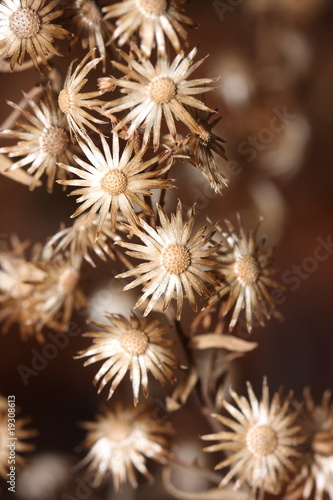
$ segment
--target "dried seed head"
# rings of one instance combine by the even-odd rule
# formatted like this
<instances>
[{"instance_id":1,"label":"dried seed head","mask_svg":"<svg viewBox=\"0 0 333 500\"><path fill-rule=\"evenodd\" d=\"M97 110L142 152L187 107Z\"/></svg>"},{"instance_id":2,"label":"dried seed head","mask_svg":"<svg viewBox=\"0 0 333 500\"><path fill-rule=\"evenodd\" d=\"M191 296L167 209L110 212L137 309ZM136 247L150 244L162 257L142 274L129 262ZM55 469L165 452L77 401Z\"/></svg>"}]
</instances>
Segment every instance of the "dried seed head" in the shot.
<instances>
[{"instance_id":1,"label":"dried seed head","mask_svg":"<svg viewBox=\"0 0 333 500\"><path fill-rule=\"evenodd\" d=\"M249 430L246 437L247 446L251 453L256 456L260 457L268 455L274 452L278 444L277 436L274 430L270 426L264 425L256 425Z\"/></svg>"},{"instance_id":2,"label":"dried seed head","mask_svg":"<svg viewBox=\"0 0 333 500\"><path fill-rule=\"evenodd\" d=\"M159 77L154 78L149 86L150 99L157 104L163 104L168 103L174 99L176 94L177 88L174 82L171 78L167 77L163 77L157 76Z\"/></svg>"},{"instance_id":3,"label":"dried seed head","mask_svg":"<svg viewBox=\"0 0 333 500\"><path fill-rule=\"evenodd\" d=\"M71 95L67 89L62 89L59 94L58 99L58 104L61 111L66 114L69 113L72 108L72 104Z\"/></svg>"},{"instance_id":4,"label":"dried seed head","mask_svg":"<svg viewBox=\"0 0 333 500\"><path fill-rule=\"evenodd\" d=\"M211 141L211 133L207 130L204 127L200 126L200 131L198 134L200 139L200 143L204 146L207 146Z\"/></svg>"},{"instance_id":5,"label":"dried seed head","mask_svg":"<svg viewBox=\"0 0 333 500\"><path fill-rule=\"evenodd\" d=\"M112 169L102 178L101 183L101 188L107 193L111 195L118 195L124 193L126 190L128 182L125 174L117 169Z\"/></svg>"},{"instance_id":6,"label":"dried seed head","mask_svg":"<svg viewBox=\"0 0 333 500\"><path fill-rule=\"evenodd\" d=\"M69 142L69 138L68 134L64 128L58 127L48 127L44 132L40 139L41 143L41 148L44 152L57 157L63 154L66 150L68 146Z\"/></svg>"},{"instance_id":7,"label":"dried seed head","mask_svg":"<svg viewBox=\"0 0 333 500\"><path fill-rule=\"evenodd\" d=\"M79 278L79 273L73 269L72 268L68 268L63 271L59 278L58 285L58 290L62 293L67 294L72 293L76 286L78 282Z\"/></svg>"},{"instance_id":8,"label":"dried seed head","mask_svg":"<svg viewBox=\"0 0 333 500\"><path fill-rule=\"evenodd\" d=\"M314 435L311 446L314 452L315 453L323 457L329 457L333 455L333 433L326 431L317 431Z\"/></svg>"},{"instance_id":9,"label":"dried seed head","mask_svg":"<svg viewBox=\"0 0 333 500\"><path fill-rule=\"evenodd\" d=\"M162 264L168 272L179 275L183 273L187 269L191 262L190 252L182 245L171 245L166 248L162 255Z\"/></svg>"},{"instance_id":10,"label":"dried seed head","mask_svg":"<svg viewBox=\"0 0 333 500\"><path fill-rule=\"evenodd\" d=\"M84 21L85 22L89 25L100 25L102 21L102 15L100 10L96 4L95 1L89 0L84 0L81 2L80 9L80 13Z\"/></svg>"},{"instance_id":11,"label":"dried seed head","mask_svg":"<svg viewBox=\"0 0 333 500\"><path fill-rule=\"evenodd\" d=\"M135 330L130 330L124 334L121 338L121 345L124 350L129 354L133 356L140 355L144 354L147 350L149 343L148 337L143 331Z\"/></svg>"},{"instance_id":12,"label":"dried seed head","mask_svg":"<svg viewBox=\"0 0 333 500\"><path fill-rule=\"evenodd\" d=\"M113 420L111 425L108 426L108 431L107 429L106 437L111 441L119 443L125 440L131 433L131 428L129 424L123 421L117 420Z\"/></svg>"},{"instance_id":13,"label":"dried seed head","mask_svg":"<svg viewBox=\"0 0 333 500\"><path fill-rule=\"evenodd\" d=\"M244 256L237 258L235 264L235 272L238 278L242 285L252 285L257 282L260 274L260 268L257 261L253 256L249 255L244 255Z\"/></svg>"},{"instance_id":14,"label":"dried seed head","mask_svg":"<svg viewBox=\"0 0 333 500\"><path fill-rule=\"evenodd\" d=\"M138 0L136 1L137 5L137 8L144 14L148 16L157 16L163 13L167 8L167 1L165 0Z\"/></svg>"},{"instance_id":15,"label":"dried seed head","mask_svg":"<svg viewBox=\"0 0 333 500\"><path fill-rule=\"evenodd\" d=\"M22 38L31 38L38 34L40 30L41 26L41 20L38 14L33 10L29 8L20 8L10 16L9 25L10 29L17 37Z\"/></svg>"}]
</instances>

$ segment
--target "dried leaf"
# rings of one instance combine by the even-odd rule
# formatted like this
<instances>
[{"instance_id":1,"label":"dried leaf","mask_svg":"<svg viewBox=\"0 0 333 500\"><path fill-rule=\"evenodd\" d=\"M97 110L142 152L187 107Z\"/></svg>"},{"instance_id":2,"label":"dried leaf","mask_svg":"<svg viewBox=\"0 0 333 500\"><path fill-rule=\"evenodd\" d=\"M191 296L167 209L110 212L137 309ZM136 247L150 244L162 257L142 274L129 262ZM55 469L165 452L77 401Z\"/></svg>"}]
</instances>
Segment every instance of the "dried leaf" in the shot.
<instances>
[{"instance_id":1,"label":"dried leaf","mask_svg":"<svg viewBox=\"0 0 333 500\"><path fill-rule=\"evenodd\" d=\"M190 342L190 347L195 349L199 349L220 348L230 350L230 351L245 352L251 351L256 348L258 344L255 342L250 342L243 339L240 339L234 336L225 334L219 335L212 333L206 333L208 334L197 335L192 338Z\"/></svg>"},{"instance_id":2,"label":"dried leaf","mask_svg":"<svg viewBox=\"0 0 333 500\"><path fill-rule=\"evenodd\" d=\"M186 378L178 383L171 396L166 398L166 403L167 411L173 412L185 405L189 396L192 391L198 380L198 375L195 369L193 367L192 369L186 377Z\"/></svg>"},{"instance_id":3,"label":"dried leaf","mask_svg":"<svg viewBox=\"0 0 333 500\"><path fill-rule=\"evenodd\" d=\"M30 186L32 182L34 179L34 177L30 175L25 171L23 169L19 169L12 171L4 171L12 165L12 163L10 159L4 155L0 155L0 172L4 175L18 182L27 186ZM41 186L41 181L36 182L36 186Z\"/></svg>"}]
</instances>

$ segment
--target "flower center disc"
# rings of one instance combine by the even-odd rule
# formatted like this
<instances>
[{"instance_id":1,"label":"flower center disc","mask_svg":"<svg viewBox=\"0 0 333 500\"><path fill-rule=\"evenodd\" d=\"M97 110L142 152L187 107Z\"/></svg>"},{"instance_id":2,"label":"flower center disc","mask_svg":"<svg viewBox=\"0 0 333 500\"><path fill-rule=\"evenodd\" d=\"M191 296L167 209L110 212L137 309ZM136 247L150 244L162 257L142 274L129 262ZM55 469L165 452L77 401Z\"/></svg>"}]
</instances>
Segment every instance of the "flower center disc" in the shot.
<instances>
[{"instance_id":1,"label":"flower center disc","mask_svg":"<svg viewBox=\"0 0 333 500\"><path fill-rule=\"evenodd\" d=\"M57 127L50 127L45 130L41 138L41 148L44 152L56 157L62 154L66 149L69 143L68 133L63 128Z\"/></svg>"},{"instance_id":2,"label":"flower center disc","mask_svg":"<svg viewBox=\"0 0 333 500\"><path fill-rule=\"evenodd\" d=\"M318 431L320 432L316 432L313 438L312 443L312 448L315 453L323 457L328 457L333 455L333 434L327 431Z\"/></svg>"},{"instance_id":3,"label":"flower center disc","mask_svg":"<svg viewBox=\"0 0 333 500\"><path fill-rule=\"evenodd\" d=\"M59 94L58 99L58 104L61 111L66 114L69 112L72 106L71 102L71 98L69 93L67 89L62 89Z\"/></svg>"},{"instance_id":4,"label":"flower center disc","mask_svg":"<svg viewBox=\"0 0 333 500\"><path fill-rule=\"evenodd\" d=\"M137 6L140 11L149 16L159 15L163 13L167 8L167 1L165 0L137 0Z\"/></svg>"},{"instance_id":5,"label":"flower center disc","mask_svg":"<svg viewBox=\"0 0 333 500\"><path fill-rule=\"evenodd\" d=\"M9 23L10 30L17 36L21 38L31 38L38 34L40 30L41 26L41 22L40 18L36 12L29 8L20 8L10 16Z\"/></svg>"},{"instance_id":6,"label":"flower center disc","mask_svg":"<svg viewBox=\"0 0 333 500\"><path fill-rule=\"evenodd\" d=\"M127 178L124 173L116 169L112 169L102 178L101 182L101 186L104 191L111 195L117 195L121 194L125 192L127 187Z\"/></svg>"},{"instance_id":7,"label":"flower center disc","mask_svg":"<svg viewBox=\"0 0 333 500\"><path fill-rule=\"evenodd\" d=\"M244 285L252 285L257 282L260 272L259 266L255 258L249 255L245 255L245 256L238 258L235 263L235 272L240 282Z\"/></svg>"},{"instance_id":8,"label":"flower center disc","mask_svg":"<svg viewBox=\"0 0 333 500\"><path fill-rule=\"evenodd\" d=\"M190 254L188 250L184 247L180 245L171 245L164 251L162 259L162 263L166 270L172 274L177 274L177 275L182 273L187 269L191 262Z\"/></svg>"},{"instance_id":9,"label":"flower center disc","mask_svg":"<svg viewBox=\"0 0 333 500\"><path fill-rule=\"evenodd\" d=\"M175 98L177 88L174 82L171 78L167 77L157 77L151 82L149 91L150 93L150 99L157 104L161 104L169 102Z\"/></svg>"},{"instance_id":10,"label":"flower center disc","mask_svg":"<svg viewBox=\"0 0 333 500\"><path fill-rule=\"evenodd\" d=\"M80 13L84 21L89 25L97 25L101 24L102 19L102 15L98 7L94 1L90 0L83 0L79 3L81 4L79 8L80 9Z\"/></svg>"},{"instance_id":11,"label":"flower center disc","mask_svg":"<svg viewBox=\"0 0 333 500\"><path fill-rule=\"evenodd\" d=\"M126 332L121 338L120 342L122 347L128 354L133 355L141 355L145 353L148 347L149 343L148 337L144 332L136 330L132 330Z\"/></svg>"},{"instance_id":12,"label":"flower center disc","mask_svg":"<svg viewBox=\"0 0 333 500\"><path fill-rule=\"evenodd\" d=\"M77 272L72 269L67 269L59 276L58 287L59 291L62 293L68 294L72 292L78 283L79 275Z\"/></svg>"},{"instance_id":13,"label":"flower center disc","mask_svg":"<svg viewBox=\"0 0 333 500\"><path fill-rule=\"evenodd\" d=\"M131 431L131 427L126 422L118 421L112 421L112 422L109 426L107 433L107 435L108 439L114 442L121 442L123 441L130 435Z\"/></svg>"},{"instance_id":14,"label":"flower center disc","mask_svg":"<svg viewBox=\"0 0 333 500\"><path fill-rule=\"evenodd\" d=\"M246 439L247 445L250 451L256 456L262 457L270 454L274 452L278 444L278 440L276 434L272 428L266 425L259 425L251 428L247 434Z\"/></svg>"}]
</instances>

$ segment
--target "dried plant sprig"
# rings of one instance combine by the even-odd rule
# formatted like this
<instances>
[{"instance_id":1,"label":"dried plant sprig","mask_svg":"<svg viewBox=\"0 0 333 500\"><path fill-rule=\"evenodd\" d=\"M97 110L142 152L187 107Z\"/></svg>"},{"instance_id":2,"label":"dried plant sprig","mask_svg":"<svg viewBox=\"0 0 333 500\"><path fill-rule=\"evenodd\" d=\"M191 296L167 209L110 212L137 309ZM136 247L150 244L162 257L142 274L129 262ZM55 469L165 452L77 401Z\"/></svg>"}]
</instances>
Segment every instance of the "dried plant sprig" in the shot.
<instances>
[{"instance_id":1,"label":"dried plant sprig","mask_svg":"<svg viewBox=\"0 0 333 500\"><path fill-rule=\"evenodd\" d=\"M95 485L97 486L108 476L112 477L116 492L124 482L129 481L132 487L138 486L135 470L137 470L149 480L154 479L147 468L147 459L151 459L160 463L166 463L170 456L170 436L174 431L168 422L157 422L151 416L149 408L145 405L141 405L136 408L131 407L125 408L117 404L113 411L107 410L102 414L97 415L95 422L86 422L80 425L88 431L87 436L83 443L88 452L87 456L80 462L79 466L88 465L88 471L95 475Z\"/></svg>"},{"instance_id":2,"label":"dried plant sprig","mask_svg":"<svg viewBox=\"0 0 333 500\"><path fill-rule=\"evenodd\" d=\"M141 227L130 226L130 231L141 239L142 245L121 241L116 244L128 249L127 254L135 258L147 261L132 269L117 276L123 278L138 276L134 281L124 287L124 291L143 284L143 294L134 307L138 307L150 296L149 302L144 312L144 316L148 315L160 297L164 294L163 311L167 308L174 297L177 302L177 319L180 319L183 307L184 296L188 299L193 309L197 312L197 305L193 290L200 295L210 296L210 291L204 283L216 284L211 272L217 262L212 258L208 258L216 251L217 247L209 244L215 230L214 226L206 233L206 226L200 229L192 235L195 217L195 211L193 206L188 222L183 223L182 210L182 203L178 202L176 214L172 214L170 220L162 208L158 205L157 209L161 226L154 228L141 218Z\"/></svg>"},{"instance_id":3,"label":"dried plant sprig","mask_svg":"<svg viewBox=\"0 0 333 500\"><path fill-rule=\"evenodd\" d=\"M10 66L13 71L16 64L22 65L26 52L30 56L35 67L39 70L41 61L48 68L50 68L46 55L51 54L61 56L60 52L51 44L54 38L61 39L68 38L72 35L59 25L52 24L52 21L61 16L63 12L62 10L53 10L59 5L59 0L55 0L48 2L45 0L3 0L0 6L0 53L10 58Z\"/></svg>"},{"instance_id":4,"label":"dried plant sprig","mask_svg":"<svg viewBox=\"0 0 333 500\"><path fill-rule=\"evenodd\" d=\"M292 408L292 391L284 401L281 390L275 393L270 403L269 391L266 379L264 378L261 401L257 400L250 383L247 384L248 394L248 399L241 397L234 391L230 389L230 393L237 406L235 406L224 400L223 405L232 418L214 414L215 419L230 430L202 436L203 440L216 440L221 442L205 448L204 451L211 452L226 450L232 452L227 458L218 463L215 469L230 467L229 471L222 479L220 486L224 487L233 479L237 477L236 487L245 482L252 488L252 499L256 496L257 491L279 494L292 475L297 472L302 454L299 447L307 439L301 433L301 426L297 425L298 411Z\"/></svg>"},{"instance_id":5,"label":"dried plant sprig","mask_svg":"<svg viewBox=\"0 0 333 500\"><path fill-rule=\"evenodd\" d=\"M162 57L166 55L166 43L165 36L170 41L175 51L180 52L181 48L179 37L186 41L187 33L183 25L191 27L198 27L195 22L185 15L181 5L185 4L186 0L126 0L104 7L102 11L106 13L106 19L113 18L117 18L116 22L116 26L112 39L117 40L119 47L130 41L132 36L138 31L140 38L140 48L145 57L150 57L155 41L157 45L158 55Z\"/></svg>"},{"instance_id":6,"label":"dried plant sprig","mask_svg":"<svg viewBox=\"0 0 333 500\"><path fill-rule=\"evenodd\" d=\"M246 233L241 219L238 214L239 233L237 234L235 229L231 222L226 219L225 223L229 232L221 232L226 242L226 246L222 251L219 258L219 265L217 272L220 276L220 282L209 302L209 306L226 297L227 301L224 307L224 315L233 309L231 320L229 324L229 331L233 330L237 322L242 309L245 309L246 326L248 331L252 331L253 317L263 326L265 318L269 320L273 313L277 314L275 310L275 301L269 292L269 288L284 290L284 287L271 277L278 272L270 267L274 254L274 248L264 249L266 238L257 239L257 232L262 218L254 230Z\"/></svg>"},{"instance_id":7,"label":"dried plant sprig","mask_svg":"<svg viewBox=\"0 0 333 500\"><path fill-rule=\"evenodd\" d=\"M112 396L121 381L129 370L132 383L134 405L138 405L140 386L146 399L149 395L148 378L149 371L163 386L167 382L172 383L176 380L173 370L178 364L177 359L169 348L173 342L162 337L170 330L171 326L160 326L159 320L148 323L147 319L139 319L132 313L129 319L121 315L109 315L105 318L112 324L91 323L104 331L87 332L84 336L93 338L93 345L78 353L77 358L88 358L83 365L87 366L98 361L104 361L94 380L94 384L99 384L99 393L111 381L108 399Z\"/></svg>"},{"instance_id":8,"label":"dried plant sprig","mask_svg":"<svg viewBox=\"0 0 333 500\"><path fill-rule=\"evenodd\" d=\"M102 12L101 8L95 0L72 0L69 4L66 1L66 16L71 20L72 30L75 36L70 44L70 48L74 47L77 42L80 41L83 49L89 49L91 52L96 46L102 59L103 71L105 71L106 65L107 46L112 36L114 29L113 24L106 19Z\"/></svg>"},{"instance_id":9,"label":"dried plant sprig","mask_svg":"<svg viewBox=\"0 0 333 500\"><path fill-rule=\"evenodd\" d=\"M56 103L52 90L48 87L43 98L38 105L24 92L25 99L30 108L31 112L24 109L12 102L7 103L19 112L27 120L24 122L17 122L15 130L2 130L1 134L11 138L18 139L17 144L0 148L0 153L8 153L9 158L18 157L23 157L14 163L9 167L9 171L28 166L27 172L33 175L34 179L30 186L31 190L35 188L43 174L47 175L47 191L52 193L55 177L65 179L67 173L62 169L57 167L57 162L71 162L73 158L73 145L71 144L69 132L66 121L63 116Z\"/></svg>"},{"instance_id":10,"label":"dried plant sprig","mask_svg":"<svg viewBox=\"0 0 333 500\"><path fill-rule=\"evenodd\" d=\"M127 78L114 79L114 83L121 88L125 96L106 103L104 107L109 115L132 108L116 126L115 131L119 130L129 123L132 123L126 133L129 138L140 125L144 126L143 144L147 144L152 132L154 149L159 148L162 119L163 115L171 135L176 136L176 128L174 118L181 121L192 131L201 132L200 127L186 108L188 106L210 112L214 112L194 96L214 89L214 87L206 86L216 81L216 79L208 78L203 78L192 80L187 79L204 61L206 57L195 63L193 61L198 50L194 47L188 55L180 54L171 62L166 58L159 58L155 66L148 60L143 59L138 49L132 47L139 61L120 50L122 57L129 66L113 61L113 65L125 74Z\"/></svg>"},{"instance_id":11,"label":"dried plant sprig","mask_svg":"<svg viewBox=\"0 0 333 500\"><path fill-rule=\"evenodd\" d=\"M304 390L304 403L305 408L302 412L302 423L308 442L308 447L304 454L303 464L300 473L292 482L289 486L288 493L284 498L286 499L296 499L301 498L306 500L312 496L316 500L322 500L327 497L331 500L333 499L333 408L332 395L330 390L326 390L323 394L320 404L316 405L311 395L310 388Z\"/></svg>"},{"instance_id":12,"label":"dried plant sprig","mask_svg":"<svg viewBox=\"0 0 333 500\"><path fill-rule=\"evenodd\" d=\"M75 156L75 160L80 168L62 164L60 166L82 179L59 181L63 185L76 186L80 187L69 194L81 196L76 200L83 203L71 217L76 217L89 208L89 214L93 215L99 211L99 219L97 227L97 236L99 235L104 224L108 213L111 213L111 230L115 232L117 219L118 209L129 222L138 223L138 218L135 212L134 204L138 205L146 214L153 215L151 209L141 196L152 196L151 189L167 189L171 187L172 179L160 179L156 178L162 176L168 167L158 170L146 171L150 167L156 164L161 158L161 154L143 162L144 148L133 156L134 141L130 140L126 144L124 151L120 154L119 138L115 131L112 135L112 152L105 138L101 137L103 151L101 151L87 135L84 140L78 139L79 145L90 163L88 163Z\"/></svg>"},{"instance_id":13,"label":"dried plant sprig","mask_svg":"<svg viewBox=\"0 0 333 500\"><path fill-rule=\"evenodd\" d=\"M87 76L92 69L96 68L102 58L93 58L90 62L89 60L94 54L94 50L91 50L74 69L73 68L76 60L72 61L68 69L65 81L63 87L58 96L58 104L61 111L66 115L70 131L76 135L83 136L87 127L99 134L101 133L94 123L99 124L104 124L105 122L95 117L85 109L90 109L95 106L102 106L105 102L95 98L102 94L99 90L91 92L79 92L88 80Z\"/></svg>"}]
</instances>

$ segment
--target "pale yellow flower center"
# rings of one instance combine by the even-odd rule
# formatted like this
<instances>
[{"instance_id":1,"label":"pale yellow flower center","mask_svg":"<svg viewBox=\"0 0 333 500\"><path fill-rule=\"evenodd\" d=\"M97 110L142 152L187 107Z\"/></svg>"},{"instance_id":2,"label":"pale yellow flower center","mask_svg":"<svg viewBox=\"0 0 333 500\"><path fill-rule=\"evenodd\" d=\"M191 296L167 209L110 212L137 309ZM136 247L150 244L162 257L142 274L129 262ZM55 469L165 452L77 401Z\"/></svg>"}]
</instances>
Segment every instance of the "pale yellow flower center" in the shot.
<instances>
[{"instance_id":1,"label":"pale yellow flower center","mask_svg":"<svg viewBox=\"0 0 333 500\"><path fill-rule=\"evenodd\" d=\"M79 277L79 273L73 269L72 268L68 268L63 271L59 278L58 283L58 289L61 293L68 294L72 292L75 288L78 282Z\"/></svg>"},{"instance_id":2,"label":"pale yellow flower center","mask_svg":"<svg viewBox=\"0 0 333 500\"><path fill-rule=\"evenodd\" d=\"M149 16L159 15L163 13L167 8L167 1L165 0L137 0L137 6L140 11Z\"/></svg>"},{"instance_id":3,"label":"pale yellow flower center","mask_svg":"<svg viewBox=\"0 0 333 500\"><path fill-rule=\"evenodd\" d=\"M169 273L178 275L183 273L189 266L191 262L190 252L182 245L171 245L167 247L162 256L162 263L164 267Z\"/></svg>"},{"instance_id":4,"label":"pale yellow flower center","mask_svg":"<svg viewBox=\"0 0 333 500\"><path fill-rule=\"evenodd\" d=\"M22 38L31 38L38 34L41 28L41 20L38 14L33 10L29 8L20 8L10 16L9 21L9 25L10 29L17 37Z\"/></svg>"},{"instance_id":5,"label":"pale yellow flower center","mask_svg":"<svg viewBox=\"0 0 333 500\"><path fill-rule=\"evenodd\" d=\"M123 193L126 191L128 182L125 174L117 169L112 169L102 178L101 183L101 188L107 193L111 195L118 195Z\"/></svg>"},{"instance_id":6,"label":"pale yellow flower center","mask_svg":"<svg viewBox=\"0 0 333 500\"><path fill-rule=\"evenodd\" d=\"M254 257L250 255L244 255L236 260L234 269L239 281L244 285L252 285L257 282L260 274L260 269L258 263Z\"/></svg>"},{"instance_id":7,"label":"pale yellow flower center","mask_svg":"<svg viewBox=\"0 0 333 500\"><path fill-rule=\"evenodd\" d=\"M176 94L177 88L174 82L171 78L167 77L155 77L150 84L149 91L151 100L157 104L161 104L168 103L174 99Z\"/></svg>"},{"instance_id":8,"label":"pale yellow flower center","mask_svg":"<svg viewBox=\"0 0 333 500\"><path fill-rule=\"evenodd\" d=\"M278 444L277 436L274 430L270 427L266 425L259 425L251 428L247 434L246 438L247 446L251 453L259 457L265 456L270 454L274 452Z\"/></svg>"},{"instance_id":9,"label":"pale yellow flower center","mask_svg":"<svg viewBox=\"0 0 333 500\"><path fill-rule=\"evenodd\" d=\"M41 137L41 148L44 152L56 157L64 153L68 146L69 142L69 138L66 130L60 127L50 127L46 129Z\"/></svg>"},{"instance_id":10,"label":"pale yellow flower center","mask_svg":"<svg viewBox=\"0 0 333 500\"><path fill-rule=\"evenodd\" d=\"M312 448L314 452L315 453L319 455L324 457L328 457L333 455L333 435L331 432L325 431L318 431L320 432L316 432L313 438L312 443Z\"/></svg>"},{"instance_id":11,"label":"pale yellow flower center","mask_svg":"<svg viewBox=\"0 0 333 500\"><path fill-rule=\"evenodd\" d=\"M80 9L80 13L84 21L85 22L89 25L97 25L101 24L102 20L102 15L100 10L94 1L90 0L84 0L81 2Z\"/></svg>"},{"instance_id":12,"label":"pale yellow flower center","mask_svg":"<svg viewBox=\"0 0 333 500\"><path fill-rule=\"evenodd\" d=\"M137 330L130 330L122 335L120 342L122 348L129 354L133 356L136 355L143 355L147 350L149 344L149 340L147 336L144 332Z\"/></svg>"},{"instance_id":13,"label":"pale yellow flower center","mask_svg":"<svg viewBox=\"0 0 333 500\"><path fill-rule=\"evenodd\" d=\"M66 114L72 109L72 101L71 96L68 90L66 89L62 89L59 94L58 99L58 104L61 111Z\"/></svg>"},{"instance_id":14,"label":"pale yellow flower center","mask_svg":"<svg viewBox=\"0 0 333 500\"><path fill-rule=\"evenodd\" d=\"M125 440L131 433L131 429L130 425L125 422L121 421L113 421L111 425L110 424L108 428L107 435L108 439L114 442L121 442Z\"/></svg>"}]
</instances>

